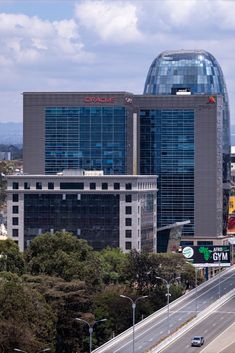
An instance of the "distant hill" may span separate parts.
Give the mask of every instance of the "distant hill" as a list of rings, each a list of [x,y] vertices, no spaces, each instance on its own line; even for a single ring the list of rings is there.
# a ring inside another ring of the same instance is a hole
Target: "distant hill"
[[[11,122],[7,123],[1,123],[0,121],[0,144],[11,145],[15,145],[22,146],[23,140],[23,124],[21,123],[15,123]]]

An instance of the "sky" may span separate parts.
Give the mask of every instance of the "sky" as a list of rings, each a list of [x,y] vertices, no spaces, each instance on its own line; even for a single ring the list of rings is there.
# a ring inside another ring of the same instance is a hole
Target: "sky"
[[[126,91],[138,94],[142,94],[146,77],[150,64],[157,55],[166,50],[189,49],[204,49],[213,54],[221,65],[226,81],[230,101],[231,121],[235,125],[235,22],[234,18],[235,10],[235,1],[229,0],[81,0],[0,0],[0,122],[21,122],[23,114],[22,107],[22,92],[29,91]]]

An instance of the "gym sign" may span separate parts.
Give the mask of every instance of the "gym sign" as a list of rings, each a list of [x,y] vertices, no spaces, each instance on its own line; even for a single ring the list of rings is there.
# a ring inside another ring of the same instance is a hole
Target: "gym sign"
[[[182,253],[185,258],[189,261],[196,267],[207,267],[230,266],[230,245],[225,245],[221,246],[186,246],[182,248]]]

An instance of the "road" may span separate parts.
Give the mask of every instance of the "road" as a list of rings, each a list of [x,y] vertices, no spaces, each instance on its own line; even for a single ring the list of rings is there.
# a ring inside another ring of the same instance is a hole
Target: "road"
[[[169,347],[161,351],[163,353],[180,353],[184,352],[191,353],[234,353],[235,341],[234,333],[235,331],[235,296],[227,302],[222,306],[207,317],[178,339],[173,342]],[[200,335],[204,336],[205,344],[201,347],[191,347],[191,338],[194,336],[200,336]]]
[[[232,269],[226,270],[221,273],[221,276],[217,275],[215,279],[207,282],[206,286],[199,286],[196,294],[195,290],[193,294],[185,295],[183,299],[176,305],[174,303],[170,310],[170,330],[173,332],[182,325],[182,324],[191,319],[196,315],[196,306],[198,311],[201,311],[211,304],[219,298],[219,290],[221,296],[225,294],[235,287],[235,265]],[[135,335],[135,353],[143,353],[155,345],[167,336],[167,308],[164,310],[156,314],[156,318],[151,321],[146,318],[143,322],[143,326],[139,328],[137,324]],[[124,337],[121,338],[117,337],[113,346],[109,347],[102,346],[94,351],[94,353],[133,353],[132,334],[130,330],[130,333]]]

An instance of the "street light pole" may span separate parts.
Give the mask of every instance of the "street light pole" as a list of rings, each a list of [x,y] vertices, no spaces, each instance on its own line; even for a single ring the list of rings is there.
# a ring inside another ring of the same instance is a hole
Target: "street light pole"
[[[146,296],[148,295],[139,297],[135,300],[134,300],[131,298],[125,295],[120,295],[121,298],[125,298],[129,300],[130,300],[130,301],[132,305],[132,320],[133,336],[132,343],[133,349],[133,353],[135,353],[135,324],[136,308],[136,304],[138,300],[147,298],[149,296]]]
[[[169,335],[170,333],[170,308],[169,304],[170,302],[169,297],[171,296],[170,291],[170,287],[173,281],[180,279],[180,277],[177,277],[169,281],[168,281],[165,279],[161,277],[158,277],[157,275],[156,279],[158,279],[164,282],[166,286],[167,290],[167,295],[166,293],[167,299],[167,330]]]
[[[198,280],[197,282],[198,276],[198,270],[195,266],[195,280],[196,294],[196,302],[195,300],[196,308],[196,314],[197,316],[198,308],[198,284],[197,286],[198,282],[197,284]]]
[[[219,259],[219,299],[221,296],[221,272],[220,269],[221,271],[221,266],[220,257]]]
[[[88,325],[89,329],[89,352],[91,353],[92,351],[92,337],[94,329],[93,329],[95,325],[96,324],[100,322],[108,321],[106,320],[108,319],[103,319],[95,321],[93,324],[91,324],[87,321],[83,319],[79,318],[75,318],[75,320],[82,322]]]

